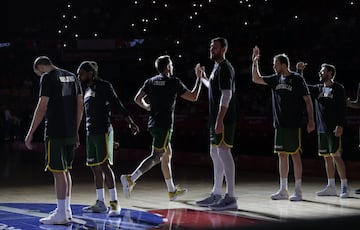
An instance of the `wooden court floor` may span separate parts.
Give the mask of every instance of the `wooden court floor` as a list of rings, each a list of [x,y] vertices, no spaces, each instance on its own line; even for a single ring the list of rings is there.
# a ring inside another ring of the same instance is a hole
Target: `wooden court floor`
[[[246,217],[278,223],[287,223],[293,221],[307,221],[323,219],[332,220],[337,218],[360,217],[360,195],[354,194],[354,190],[360,188],[360,179],[349,179],[349,184],[351,191],[351,196],[345,200],[338,197],[316,197],[315,192],[321,189],[326,184],[326,178],[321,177],[303,176],[303,202],[291,202],[286,200],[274,201],[270,199],[270,195],[278,189],[278,176],[276,172],[260,172],[238,169],[236,173],[236,191],[238,206],[238,210],[222,212],[228,215]],[[188,193],[174,202],[168,201],[166,186],[161,176],[160,167],[155,167],[138,180],[130,199],[125,199],[122,193],[122,188],[119,178],[121,174],[130,172],[133,165],[126,167],[114,168],[117,179],[118,198],[122,207],[143,210],[195,210],[207,212],[212,212],[205,208],[198,207],[193,203],[209,194],[212,184],[212,167],[186,166],[174,165],[174,183],[188,189]],[[17,170],[16,176],[10,176],[3,178],[0,187],[0,203],[15,202],[32,203],[36,202],[47,203],[55,203],[55,198],[52,177],[50,173],[27,167]],[[90,169],[86,167],[79,167],[72,172],[73,181],[72,204],[92,204],[95,200],[95,190]],[[181,224],[176,222],[170,224],[172,230],[180,228]],[[289,177],[289,193],[293,191],[293,180]],[[340,187],[338,179],[337,186],[339,193]],[[201,226],[198,222],[193,226]],[[216,224],[212,227],[217,228]]]

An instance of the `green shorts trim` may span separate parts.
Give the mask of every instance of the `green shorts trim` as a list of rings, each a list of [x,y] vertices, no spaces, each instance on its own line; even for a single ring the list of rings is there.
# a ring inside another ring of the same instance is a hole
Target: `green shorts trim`
[[[102,164],[108,160],[110,165],[113,165],[113,152],[114,134],[112,128],[109,132],[102,134],[88,135],[86,139],[86,150],[87,156],[86,165],[89,166],[97,166]]]
[[[170,143],[172,135],[172,129],[156,128],[150,128],[149,131],[153,138],[152,141],[152,145],[154,150],[160,152],[165,152],[166,149],[168,144]]]
[[[219,146],[222,144],[232,149],[234,141],[236,126],[236,124],[233,125],[224,125],[224,129],[222,133],[218,134],[215,133],[215,131],[214,127],[211,127],[210,130],[210,141],[211,145],[215,146]]]
[[[301,141],[301,128],[276,128],[275,130],[274,145],[274,153],[281,154],[293,154],[300,153],[302,152]]]
[[[76,136],[71,138],[53,138],[55,139],[47,138],[45,141],[45,171],[50,170],[48,171],[55,172],[65,172],[72,168],[73,161],[75,156],[76,140]]]
[[[330,156],[335,155],[341,153],[342,149],[342,140],[341,136],[339,137],[337,137],[333,134],[335,133],[322,133],[318,134],[318,155],[321,156]]]

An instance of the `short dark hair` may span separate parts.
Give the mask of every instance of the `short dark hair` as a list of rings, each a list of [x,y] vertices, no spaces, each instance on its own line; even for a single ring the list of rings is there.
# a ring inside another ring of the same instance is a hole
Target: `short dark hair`
[[[290,66],[290,62],[288,56],[284,53],[280,54],[276,55],[275,54],[274,59],[279,61],[281,63],[279,64],[284,64],[288,67]]]
[[[329,64],[325,63],[324,62],[321,66],[321,67],[325,67],[327,70],[332,72],[332,76],[335,77],[336,73],[336,69],[334,65]]]
[[[155,63],[155,67],[158,72],[161,73],[163,72],[171,61],[170,56],[168,55],[161,55],[163,56],[160,56],[156,59]]]
[[[217,42],[219,42],[222,48],[225,48],[223,47],[227,48],[228,46],[228,42],[226,38],[222,37],[216,37],[212,39],[211,40],[212,43]]]
[[[40,56],[36,58],[33,65],[34,70],[36,70],[39,65],[53,65],[53,64],[49,57],[45,56]]]

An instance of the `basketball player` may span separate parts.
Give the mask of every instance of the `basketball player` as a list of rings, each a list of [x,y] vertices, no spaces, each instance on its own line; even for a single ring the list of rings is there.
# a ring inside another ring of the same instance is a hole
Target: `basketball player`
[[[335,180],[335,173],[338,172],[341,183],[341,191],[339,195],[340,198],[345,198],[349,197],[348,181],[346,175],[346,167],[341,155],[343,150],[342,141],[343,129],[346,121],[345,117],[346,109],[346,103],[344,86],[336,81],[335,82],[336,69],[334,65],[323,63],[321,66],[318,76],[319,76],[320,84],[312,85],[308,85],[311,95],[315,102],[316,117],[318,141],[318,155],[323,157],[324,160],[328,183],[324,188],[316,193],[317,196],[337,196]],[[296,66],[298,71],[302,74],[307,64],[303,62],[298,62]]]
[[[48,57],[44,56],[40,56],[35,59],[33,66],[34,72],[41,77],[40,82],[40,89],[38,102],[33,117],[31,124],[25,139],[25,144],[28,149],[32,149],[32,143],[34,133],[44,118],[45,118],[44,140],[45,144],[45,171],[49,170],[53,175],[54,179],[54,183],[57,199],[57,208],[51,212],[49,216],[40,219],[41,224],[66,224],[72,217],[70,202],[72,183],[70,171],[73,161],[76,148],[79,144],[78,130],[82,119],[83,111],[83,99],[81,85],[75,74],[63,69],[56,67]]]
[[[145,173],[157,164],[161,163],[162,172],[167,186],[169,199],[173,201],[187,192],[186,189],[175,187],[172,176],[171,163],[172,152],[171,141],[174,123],[174,113],[177,96],[189,101],[197,101],[201,88],[201,81],[197,77],[194,88],[190,91],[179,78],[173,76],[173,63],[168,54],[157,58],[155,62],[155,67],[159,74],[146,80],[143,85],[138,91],[134,99],[135,103],[145,110],[149,112],[148,128],[152,137],[152,149],[150,155],[144,159],[136,169],[130,174],[121,176],[121,180],[125,197],[129,198],[137,180]],[[196,68],[200,68],[198,64]]]
[[[210,59],[214,61],[213,69],[208,79],[203,67],[201,73],[197,72],[208,89],[209,106],[210,140],[210,155],[213,163],[214,177],[214,183],[210,196],[196,202],[197,205],[204,207],[209,207],[213,210],[237,210],[238,206],[235,196],[235,163],[231,151],[234,141],[237,118],[237,106],[235,90],[235,72],[233,67],[229,61],[225,57],[228,47],[227,39],[220,37],[216,37],[211,40],[210,47]],[[222,196],[222,188],[224,177],[226,184],[226,193]]]
[[[303,114],[305,108],[307,113],[307,132],[311,132],[315,129],[315,125],[313,113],[313,105],[309,90],[303,77],[299,74],[290,70],[290,63],[287,54],[279,54],[273,57],[273,64],[274,74],[267,76],[261,76],[259,69],[260,50],[257,46],[253,48],[252,61],[252,81],[257,84],[266,85],[270,87],[272,92],[273,112],[273,125],[275,130],[274,147],[274,152],[278,155],[279,165],[280,187],[278,191],[270,196],[272,200],[279,200],[302,201],[302,193],[301,189],[302,183],[302,167],[301,154],[302,150],[301,143],[301,130]],[[289,155],[291,156],[293,164],[293,168],[295,180],[295,189],[293,194],[289,198],[288,189]]]
[[[107,207],[104,202],[105,198],[104,184],[106,183],[109,192],[110,200],[110,208],[108,214],[111,217],[120,215],[120,205],[118,201],[116,185],[114,174],[111,166],[113,163],[113,147],[114,143],[113,138],[113,128],[111,122],[112,107],[122,114],[127,122],[129,127],[134,135],[138,133],[139,129],[119,99],[111,83],[98,77],[98,66],[96,62],[92,61],[84,61],[78,66],[77,73],[80,79],[85,85],[84,98],[86,121],[86,146],[87,160],[86,164],[90,167],[93,173],[95,182],[97,199],[94,204],[83,208],[84,212],[103,213],[107,212]]]

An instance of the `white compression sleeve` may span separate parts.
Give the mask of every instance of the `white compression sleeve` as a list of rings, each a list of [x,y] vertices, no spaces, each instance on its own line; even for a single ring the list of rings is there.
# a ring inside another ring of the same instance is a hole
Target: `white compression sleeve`
[[[229,88],[229,90],[227,89],[225,90],[220,91],[222,92],[222,93],[220,101],[220,107],[226,107],[226,109],[229,105],[229,103],[232,97],[232,92]]]

